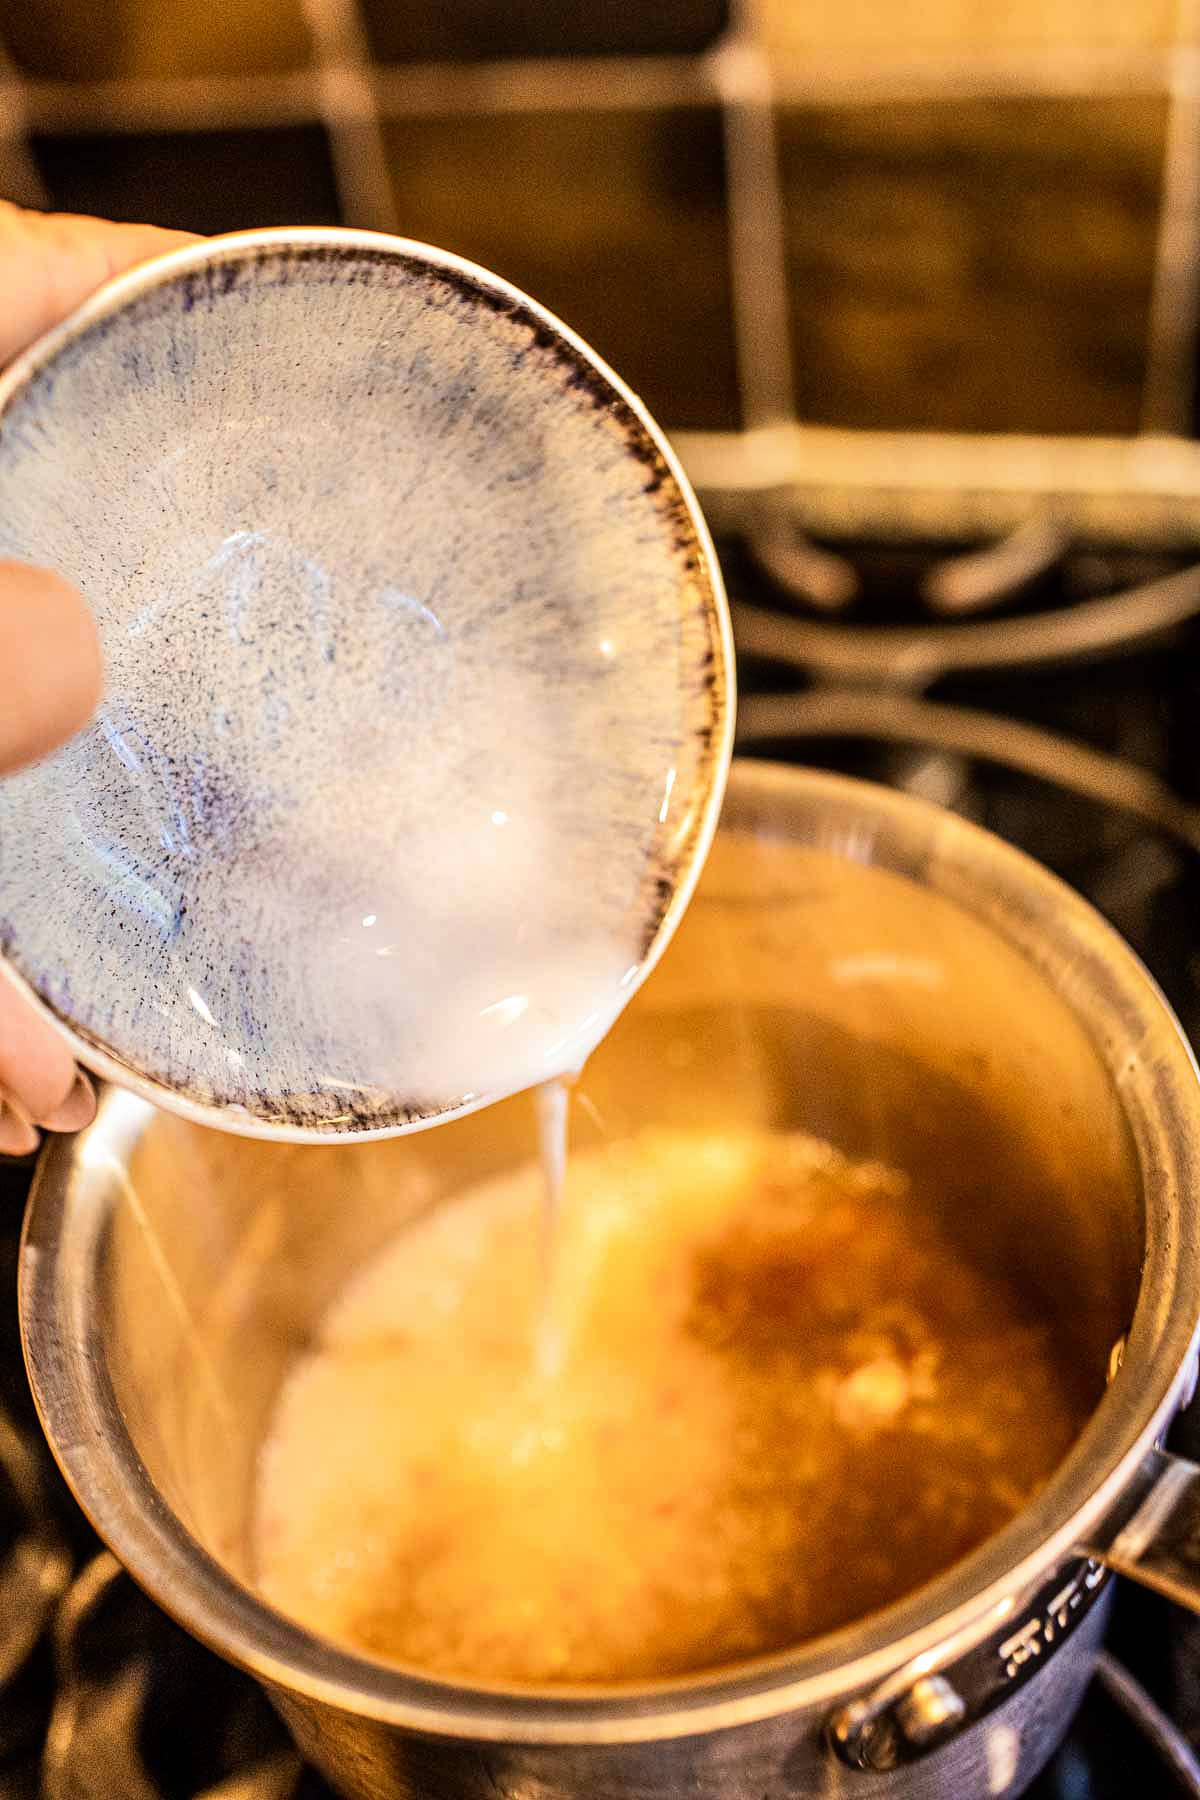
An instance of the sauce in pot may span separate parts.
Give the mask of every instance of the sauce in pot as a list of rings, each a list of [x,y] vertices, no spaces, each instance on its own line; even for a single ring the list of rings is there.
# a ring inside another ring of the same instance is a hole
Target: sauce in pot
[[[1002,1274],[972,1264],[938,1226],[899,1170],[851,1161],[806,1135],[651,1132],[571,1158],[548,1300],[537,1225],[543,1185],[536,1163],[480,1186],[414,1222],[345,1289],[282,1389],[260,1463],[255,1528],[257,1580],[278,1608],[332,1639],[430,1674],[496,1682],[597,1683],[676,1675],[786,1647],[860,1617],[920,1585],[1002,1526],[1052,1472],[1089,1411],[1052,1324]]]

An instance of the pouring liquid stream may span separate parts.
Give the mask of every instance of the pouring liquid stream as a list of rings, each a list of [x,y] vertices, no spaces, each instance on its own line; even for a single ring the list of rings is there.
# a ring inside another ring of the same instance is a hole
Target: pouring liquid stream
[[[559,1076],[540,1085],[536,1097],[538,1136],[542,1181],[542,1201],[539,1227],[540,1299],[535,1328],[534,1358],[536,1372],[544,1382],[552,1382],[561,1372],[565,1351],[565,1322],[563,1318],[560,1272],[562,1249],[562,1215],[566,1169],[571,1077]]]

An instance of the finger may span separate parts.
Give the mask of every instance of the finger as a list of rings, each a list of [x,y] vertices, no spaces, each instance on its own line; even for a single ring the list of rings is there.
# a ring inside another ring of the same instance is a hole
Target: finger
[[[103,675],[95,623],[81,595],[57,575],[21,564],[0,562],[0,775],[48,753],[85,724],[98,703]]]
[[[0,1103],[0,1155],[11,1156],[29,1155],[39,1147],[40,1135],[36,1129],[9,1105]]]
[[[195,240],[192,234],[137,224],[124,224],[66,214],[45,214],[27,211],[7,202],[0,202],[0,366],[69,314],[100,285],[124,269]]]
[[[5,970],[0,966],[0,1097],[14,1103],[30,1120],[46,1120],[55,1116],[66,1104],[75,1083],[76,1066],[68,1043],[45,1018],[38,1014]]]
[[[52,1112],[42,1117],[40,1122],[46,1129],[57,1132],[73,1132],[81,1130],[93,1121],[96,1113],[97,1103],[95,1088],[84,1070],[77,1069],[73,1086],[64,1103]]]

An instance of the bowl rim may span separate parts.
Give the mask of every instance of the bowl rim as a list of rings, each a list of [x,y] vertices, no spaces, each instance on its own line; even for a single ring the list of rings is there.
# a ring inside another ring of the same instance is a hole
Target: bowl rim
[[[927,1669],[950,1641],[958,1654],[979,1644],[1058,1568],[1079,1559],[1138,1481],[1146,1457],[1182,1401],[1200,1340],[1200,1071],[1175,1016],[1135,954],[1085,900],[1023,853],[981,828],[919,799],[855,780],[771,763],[738,761],[729,790],[738,802],[810,801],[818,817],[853,826],[844,853],[861,855],[864,831],[887,851],[878,861],[962,902],[970,893],[993,908],[992,923],[1019,948],[1021,931],[1034,930],[1107,992],[1094,1017],[1082,1020],[1119,1094],[1135,1107],[1147,1223],[1142,1277],[1123,1364],[1070,1453],[1034,1501],[969,1557],[886,1609],[802,1647],[731,1668],[634,1686],[537,1692],[434,1680],[338,1648],[281,1615],[228,1573],[194,1540],[150,1481],[125,1426],[106,1369],[96,1276],[115,1185],[111,1174],[152,1116],[152,1108],[127,1093],[109,1093],[94,1124],[76,1139],[57,1139],[42,1160],[26,1217],[19,1262],[20,1325],[26,1364],[41,1422],[68,1483],[99,1534],[160,1606],[218,1653],[288,1695],[426,1734],[529,1743],[632,1743],[744,1725],[785,1712],[828,1707],[922,1658]]]
[[[531,319],[578,356],[625,407],[665,465],[687,516],[690,544],[676,548],[679,559],[694,551],[704,572],[708,599],[703,609],[713,667],[706,689],[712,711],[697,792],[703,801],[691,823],[678,879],[634,979],[622,991],[622,1008],[632,998],[664,953],[689,903],[716,830],[733,751],[736,704],[736,667],[730,610],[715,546],[694,490],[671,443],[640,397],[578,333],[512,282],[455,253],[397,235],[343,226],[280,226],[202,237],[139,263],[107,281],[66,318],[23,351],[0,375],[0,431],[9,405],[60,352],[100,321],[117,313],[142,296],[213,262],[255,260],[262,252],[341,250],[375,255],[436,271],[497,299]],[[0,974],[69,1046],[75,1059],[97,1075],[187,1119],[238,1135],[291,1144],[363,1143],[423,1130],[466,1116],[519,1090],[507,1090],[397,1123],[364,1129],[295,1126],[229,1105],[201,1101],[137,1069],[49,1005],[7,956],[0,953]]]

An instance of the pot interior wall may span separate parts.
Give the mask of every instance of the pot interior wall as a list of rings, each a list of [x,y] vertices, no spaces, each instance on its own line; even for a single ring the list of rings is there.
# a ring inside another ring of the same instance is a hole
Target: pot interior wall
[[[859,839],[803,845],[740,799],[736,780],[719,840],[695,901],[664,961],[589,1065],[582,1084],[593,1107],[575,1110],[575,1142],[627,1135],[647,1125],[803,1127],[853,1155],[877,1157],[905,1169],[928,1211],[946,1223],[969,1253],[1016,1275],[1048,1318],[1089,1396],[1101,1396],[1110,1349],[1132,1315],[1142,1249],[1142,1199],[1120,1107],[1098,1053],[1058,992],[990,927],[913,877],[871,864],[872,845]],[[102,1273],[112,1381],[138,1452],[165,1499],[207,1549],[240,1578],[247,1578],[247,1520],[256,1453],[279,1382],[341,1284],[414,1216],[476,1179],[532,1156],[533,1105],[526,1095],[432,1132],[360,1147],[290,1148],[224,1136],[157,1114],[142,1137],[111,1216]]]

